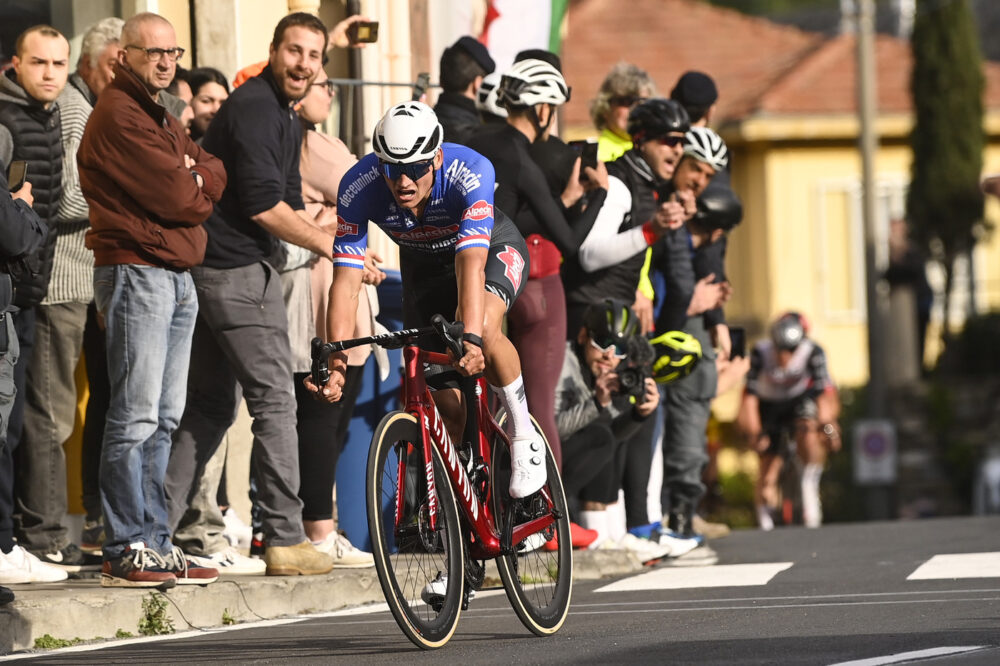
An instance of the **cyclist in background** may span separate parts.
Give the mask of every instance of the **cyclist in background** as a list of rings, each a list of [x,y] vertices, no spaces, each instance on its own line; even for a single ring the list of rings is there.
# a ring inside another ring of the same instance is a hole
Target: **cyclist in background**
[[[760,470],[755,496],[759,526],[766,531],[774,528],[770,510],[776,508],[778,480],[783,463],[781,447],[783,432],[792,432],[795,438],[796,450],[804,465],[801,482],[803,523],[808,527],[818,527],[822,521],[819,484],[828,449],[835,452],[840,448],[838,420],[840,409],[839,397],[828,371],[825,353],[820,345],[807,337],[809,324],[800,313],[788,312],[777,318],[771,326],[769,338],[756,343],[751,353],[751,365],[738,418],[740,428],[760,454]]]
[[[503,317],[524,286],[529,267],[525,242],[508,217],[493,206],[494,168],[486,158],[467,147],[442,142],[442,128],[431,108],[420,102],[407,102],[390,107],[375,129],[373,137],[374,152],[365,156],[343,176],[338,198],[338,227],[334,250],[334,274],[328,311],[328,334],[333,341],[348,339],[354,332],[357,298],[361,286],[369,220],[382,227],[399,245],[403,292],[404,325],[408,328],[428,325],[432,314],[453,315],[465,324],[463,339],[465,354],[453,367],[466,377],[485,371],[488,381],[495,387],[512,424],[512,476],[509,490],[512,497],[526,497],[542,487],[546,480],[544,445],[533,429],[527,405],[517,351],[499,329]],[[460,440],[464,416],[460,393],[451,387],[436,392],[435,400],[454,440]],[[346,368],[346,353],[330,355],[330,382],[320,390],[307,378],[305,386],[329,402],[340,400]],[[420,346],[444,351],[436,336],[429,336]]]

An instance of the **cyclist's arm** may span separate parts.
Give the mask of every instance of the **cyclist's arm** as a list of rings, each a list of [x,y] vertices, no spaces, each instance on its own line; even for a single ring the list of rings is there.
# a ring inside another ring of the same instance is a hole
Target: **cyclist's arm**
[[[456,254],[455,259],[458,294],[458,307],[457,318],[465,324],[465,332],[482,337],[485,312],[484,298],[485,294],[485,267],[488,256],[488,250],[480,247],[470,247]]]

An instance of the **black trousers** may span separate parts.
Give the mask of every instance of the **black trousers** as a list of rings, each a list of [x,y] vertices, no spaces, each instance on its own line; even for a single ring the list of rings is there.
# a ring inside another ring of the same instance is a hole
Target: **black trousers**
[[[563,454],[563,465],[562,472],[564,488],[567,497],[585,502],[613,503],[617,498],[619,483],[615,460],[617,444],[609,425],[600,421],[595,421],[562,440]]]

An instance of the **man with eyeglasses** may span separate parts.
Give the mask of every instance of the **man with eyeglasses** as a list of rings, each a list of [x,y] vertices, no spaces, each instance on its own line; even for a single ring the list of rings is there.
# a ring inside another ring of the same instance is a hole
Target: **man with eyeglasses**
[[[253,468],[265,542],[266,575],[320,575],[332,570],[334,560],[311,545],[303,527],[296,417],[296,404],[287,316],[278,269],[285,263],[279,241],[285,241],[332,260],[334,232],[327,233],[305,212],[300,171],[302,126],[293,106],[306,95],[320,70],[328,42],[327,28],[316,16],[298,11],[282,18],[274,29],[267,67],[238,87],[220,107],[202,140],[202,147],[220,158],[229,174],[229,183],[205,225],[209,237],[204,262],[192,271],[200,307],[192,348],[187,405],[175,436],[166,478],[172,528],[185,535],[201,534],[200,545],[188,535],[184,541],[204,559],[223,552],[223,519],[217,507],[194,502],[205,475],[205,463],[214,455],[235,418],[241,391],[253,421]],[[227,556],[213,561],[225,571],[246,563]]]
[[[95,258],[94,282],[95,304],[105,323],[110,398],[101,458],[100,485],[106,537],[103,546],[102,587],[171,587],[177,584],[206,584],[218,579],[218,570],[193,564],[171,541],[164,490],[164,478],[173,434],[184,408],[191,343],[198,305],[190,269],[202,262],[206,245],[205,221],[228,181],[222,163],[192,142],[181,126],[157,101],[174,76],[176,63],[183,53],[171,24],[159,15],[141,12],[124,23],[115,77],[100,95],[87,123],[77,155],[81,190],[89,207],[91,227],[85,239]]]
[[[632,551],[643,562],[669,555],[670,548],[627,534],[614,537],[606,508],[617,501],[625,460],[623,449],[655,411],[659,401],[659,394],[653,378],[646,379],[642,398],[631,405],[628,396],[620,392],[617,368],[626,357],[630,338],[638,334],[638,320],[625,301],[608,298],[588,308],[576,335],[566,345],[563,365],[556,388],[556,421],[563,448],[563,476],[565,491],[572,510],[578,504],[573,519],[596,534],[588,547]]]

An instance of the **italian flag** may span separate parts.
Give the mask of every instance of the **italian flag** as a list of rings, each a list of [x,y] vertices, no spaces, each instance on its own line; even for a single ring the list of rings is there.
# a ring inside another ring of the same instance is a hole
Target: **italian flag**
[[[516,54],[522,50],[537,48],[559,53],[569,0],[488,0],[483,32],[480,39],[487,47],[496,63],[498,71],[504,72],[510,67]]]

